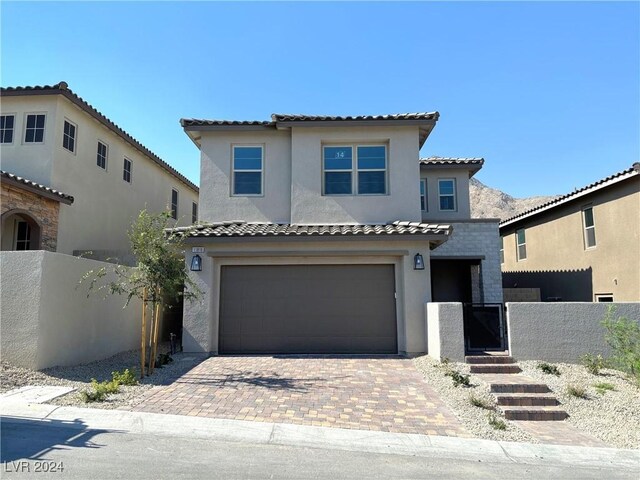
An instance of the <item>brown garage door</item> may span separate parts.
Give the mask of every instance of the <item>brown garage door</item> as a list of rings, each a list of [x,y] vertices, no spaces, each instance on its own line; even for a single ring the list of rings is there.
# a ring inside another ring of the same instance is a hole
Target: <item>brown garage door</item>
[[[247,353],[397,353],[397,333],[395,309],[394,265],[289,265],[283,266],[222,266],[221,271],[221,287],[219,351],[226,354]]]

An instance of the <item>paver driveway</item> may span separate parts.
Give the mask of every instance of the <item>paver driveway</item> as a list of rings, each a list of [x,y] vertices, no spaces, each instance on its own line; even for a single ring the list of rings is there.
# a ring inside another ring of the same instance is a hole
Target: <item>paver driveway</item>
[[[230,419],[301,424],[319,426],[437,435],[468,436],[461,424],[414,367],[411,360],[394,356],[353,357],[347,356],[222,356],[207,359],[171,384],[151,389],[147,397],[133,409],[139,411]]]

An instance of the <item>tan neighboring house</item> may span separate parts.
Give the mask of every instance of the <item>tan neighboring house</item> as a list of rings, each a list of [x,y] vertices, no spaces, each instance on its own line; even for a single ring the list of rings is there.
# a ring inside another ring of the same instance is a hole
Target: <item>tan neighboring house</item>
[[[185,132],[201,151],[200,226],[184,230],[192,251],[187,257],[193,279],[205,293],[202,301],[185,303],[183,342],[185,351],[220,353],[423,353],[427,351],[426,303],[432,301],[502,302],[498,220],[471,220],[468,187],[470,177],[482,167],[483,159],[419,158],[419,152],[437,122],[438,112],[394,115],[334,117],[299,115],[275,115],[268,121],[181,120]]]
[[[142,208],[157,212],[169,210],[179,225],[191,224],[197,219],[198,197],[197,186],[70,90],[64,81],[52,86],[1,88],[0,145],[2,208],[2,250],[46,250],[68,254],[77,254],[90,251],[95,259],[117,258],[130,263],[127,230]]]
[[[542,301],[560,301],[615,302],[640,301],[640,163],[635,163],[632,167],[579,189],[538,207],[501,222],[503,286],[507,289],[538,288]]]

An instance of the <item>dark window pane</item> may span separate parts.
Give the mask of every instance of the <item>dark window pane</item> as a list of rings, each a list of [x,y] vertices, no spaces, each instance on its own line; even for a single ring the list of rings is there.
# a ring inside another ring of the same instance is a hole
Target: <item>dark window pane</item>
[[[262,170],[262,149],[259,147],[234,147],[234,169],[239,170]]]
[[[385,146],[360,146],[358,149],[358,169],[385,169]]]
[[[440,199],[440,210],[454,210],[455,208],[454,201],[454,197],[452,196],[441,196]]]
[[[454,193],[454,182],[452,181],[440,181],[439,184],[439,190],[441,195],[453,195]]]
[[[27,123],[26,127],[29,128],[35,128],[36,124],[36,116],[34,115],[28,115],[27,118]]]
[[[25,135],[25,142],[29,143],[30,142],[34,142],[35,140],[35,131],[32,129],[27,129]]]
[[[385,179],[385,171],[375,171],[373,172],[358,172],[358,194],[386,194]]]
[[[352,194],[352,178],[350,172],[325,172],[325,195],[340,194]]]
[[[520,244],[524,244],[526,240],[525,237],[525,230],[521,230],[523,229],[516,231],[517,237],[517,243]]]
[[[12,143],[13,141],[13,130],[5,130],[0,132],[1,137],[0,142],[3,143]]]
[[[594,225],[593,212],[592,208],[589,208],[584,210],[585,223],[585,227],[591,227]]]
[[[592,247],[596,245],[595,228],[587,228],[586,233],[587,247]]]
[[[522,260],[525,259],[526,259],[526,247],[525,245],[522,245],[518,246],[518,259]]]
[[[352,147],[324,147],[324,170],[352,170]]]
[[[14,124],[14,116],[12,115],[10,116],[6,116],[6,119],[5,128],[13,128]]]
[[[39,128],[44,128],[45,124],[45,116],[43,115],[37,115],[36,118],[36,127]]]
[[[257,195],[261,194],[261,172],[235,172],[234,179],[234,194],[239,195]]]
[[[43,140],[44,130],[40,129],[36,129],[38,130],[35,130],[34,139],[35,142],[42,142]]]

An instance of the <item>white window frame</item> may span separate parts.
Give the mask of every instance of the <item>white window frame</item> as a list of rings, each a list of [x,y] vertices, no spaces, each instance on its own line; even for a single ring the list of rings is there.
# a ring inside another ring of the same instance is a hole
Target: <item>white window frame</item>
[[[428,187],[427,180],[428,179],[424,178],[420,180],[420,197],[421,211],[423,212],[427,212],[429,211],[428,192]],[[423,202],[423,197],[424,199],[424,205]],[[423,194],[423,190],[424,188],[424,192]]]
[[[12,249],[15,251],[27,251],[31,249],[32,235],[32,228],[30,224],[26,221],[22,219],[15,219],[14,224],[14,236]],[[19,225],[23,222],[26,226],[27,240],[18,240],[19,229]],[[18,242],[26,244],[27,248],[24,250],[18,250]]]
[[[230,196],[235,197],[264,197],[265,173],[265,144],[231,144],[231,173]],[[259,172],[261,176],[261,190],[259,194],[235,194],[235,176],[236,172]],[[261,148],[261,169],[235,169],[235,148]]]
[[[62,148],[67,151],[75,155],[77,150],[78,128],[77,124],[65,117],[63,123]],[[68,124],[74,127],[74,136],[72,137],[65,132],[65,124]],[[64,145],[66,137],[72,138],[73,144],[74,149],[69,149],[66,147]]]
[[[97,140],[96,149],[96,165],[100,170],[107,171],[108,167],[109,149],[109,145],[105,142],[99,139]],[[102,144],[105,148],[104,167],[102,167],[97,163],[99,152],[99,145]]]
[[[123,157],[123,169],[122,178],[124,182],[129,184],[130,186],[132,183],[132,173],[133,161],[127,157]],[[125,167],[127,160],[129,163],[129,171],[128,169],[129,176],[129,180],[124,179],[124,173],[127,171]]]
[[[581,208],[583,231],[583,238],[584,246],[585,250],[591,250],[597,248],[597,242],[595,226],[595,219],[594,210],[592,205],[588,205]],[[586,224],[586,211],[591,209],[591,214],[593,225],[589,227]],[[593,232],[594,245],[588,245],[588,231],[590,228]]]
[[[615,301],[614,296],[612,293],[602,293],[598,294],[595,294],[595,302],[599,303],[612,303]],[[610,302],[608,300],[606,301],[603,299],[607,299],[610,298]]]
[[[23,129],[22,144],[25,145],[44,145],[46,140],[47,122],[47,112],[25,112],[24,117]],[[27,121],[29,116],[34,115],[38,116],[42,115],[46,118],[44,123],[42,141],[40,142],[32,141],[34,142],[29,142],[26,140],[27,128]]]
[[[444,212],[457,212],[457,183],[455,178],[438,178],[438,207],[439,211]],[[441,182],[449,182],[450,180],[453,184],[453,194],[441,194]],[[453,209],[442,209],[441,200],[442,197],[450,197],[450,195],[453,199]]]
[[[501,236],[500,239],[500,263],[503,264],[505,263],[505,258],[504,251],[505,253],[504,244],[504,237]]]
[[[196,202],[192,202],[191,217],[192,215],[192,224],[193,224],[197,223],[198,211],[198,203]]]
[[[520,229],[515,230],[516,255],[517,261],[523,261],[527,259],[526,238],[526,231],[525,227]],[[524,241],[523,243],[519,243],[519,238],[518,232],[519,232],[522,231],[524,235]],[[520,252],[520,247],[523,246],[524,248],[524,257],[521,257]]]
[[[13,145],[15,140],[17,128],[16,129],[17,122],[16,124],[17,115],[16,113],[12,113],[8,112],[6,113],[2,113],[0,116],[5,117],[9,117],[9,116],[13,117],[13,126],[11,130],[12,130],[12,141],[10,142],[4,142],[0,143],[0,145]],[[8,130],[5,127],[4,131]]]
[[[179,192],[177,188],[172,188],[171,190],[170,207],[171,217],[175,220],[179,219],[178,218],[179,194]],[[175,192],[175,200],[176,198],[175,205],[173,201],[174,195]]]
[[[388,149],[388,144],[384,143],[374,143],[358,142],[356,143],[323,143],[321,147],[322,183],[322,195],[331,197],[350,196],[389,196]],[[385,165],[384,169],[358,169],[358,147],[383,147],[385,151]],[[325,169],[325,157],[324,155],[325,147],[347,148],[351,148],[352,154],[352,162],[350,170],[344,169]],[[359,185],[358,172],[384,172],[384,177],[385,193],[359,193]],[[326,179],[325,173],[351,173],[351,193],[337,194],[330,194],[326,193],[325,179]]]

